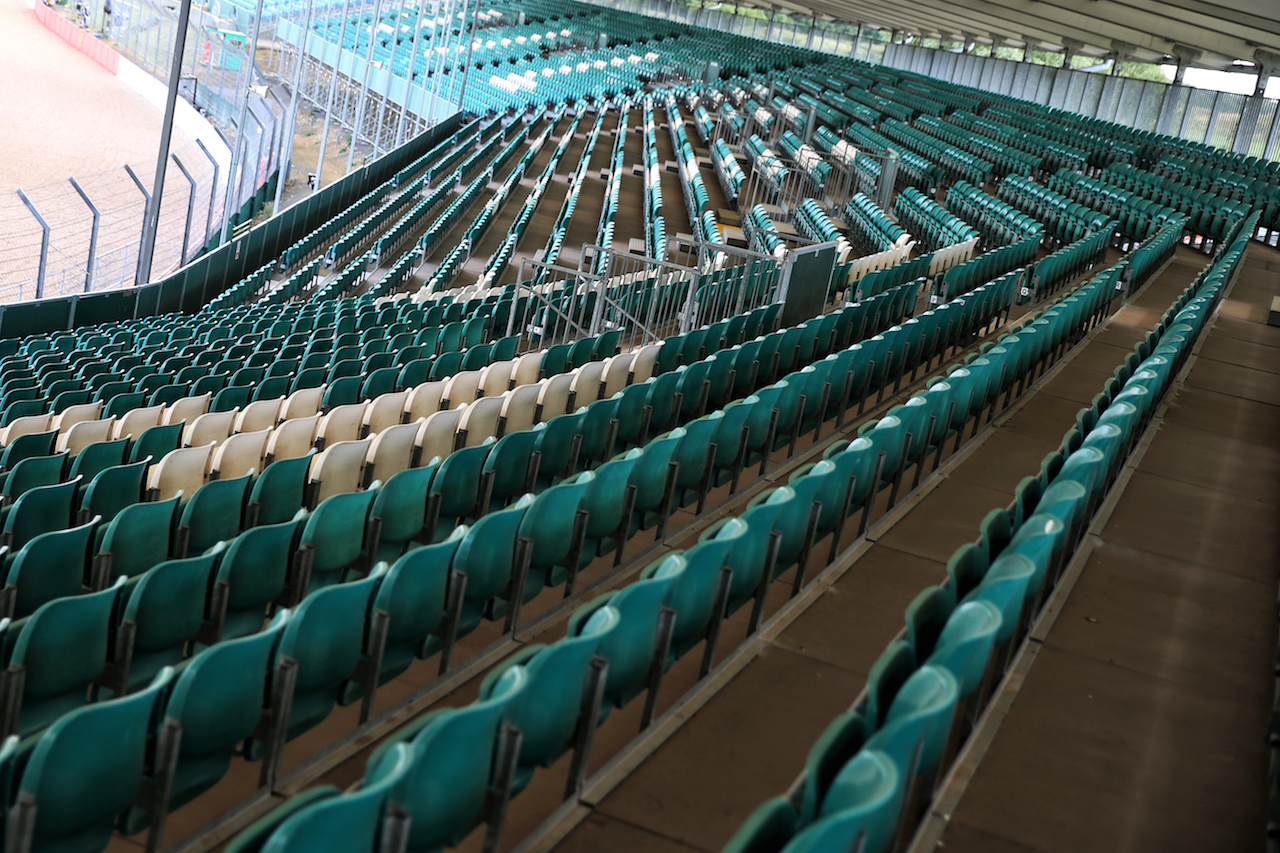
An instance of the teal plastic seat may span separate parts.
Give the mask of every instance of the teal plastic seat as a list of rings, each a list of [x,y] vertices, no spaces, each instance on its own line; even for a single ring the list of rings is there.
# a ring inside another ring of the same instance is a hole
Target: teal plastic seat
[[[495,617],[506,611],[504,607],[494,608],[492,600],[509,587],[513,578],[516,543],[523,518],[533,500],[532,495],[526,495],[510,507],[484,515],[472,525],[455,552],[453,567],[467,574],[466,590],[458,623],[457,636],[462,637],[476,628],[486,612]]]
[[[529,677],[521,666],[509,668],[491,688],[487,698],[461,708],[448,708],[429,714],[400,730],[370,757],[364,783],[371,786],[391,774],[395,763],[393,751],[398,744],[407,743],[413,752],[411,768],[403,783],[402,804],[410,813],[409,850],[430,851],[457,845],[478,823],[487,797],[498,734],[523,697]]]
[[[64,714],[85,704],[88,688],[102,676],[108,661],[108,639],[111,626],[117,618],[123,584],[123,579],[102,592],[57,599],[43,605],[27,618],[9,623],[4,635],[5,659],[9,667],[21,666],[26,672],[16,733],[24,737],[47,727]]]
[[[183,660],[189,643],[194,643],[204,623],[205,597],[217,557],[212,554],[160,563],[141,576],[127,583],[123,595],[126,601],[122,618],[135,624],[133,652],[129,674],[128,688],[132,690],[148,682],[165,666],[176,666]]]
[[[431,487],[439,462],[438,458],[421,467],[405,469],[394,474],[378,490],[370,510],[371,517],[380,519],[379,540],[374,561],[393,562],[412,546],[412,542],[424,533],[427,521],[427,508]]]
[[[593,472],[582,472],[548,489],[535,497],[529,505],[521,521],[517,536],[530,540],[530,563],[525,588],[525,601],[531,600],[544,586],[557,586],[566,581],[568,568],[578,569],[573,563],[580,560],[579,554],[574,552],[582,543],[575,540],[575,530],[580,527],[585,538],[585,526],[578,525],[577,518],[582,501],[594,478]]]
[[[544,429],[540,431],[534,449],[540,453],[540,460],[538,472],[538,485],[544,488],[572,474],[577,461],[577,451],[575,439],[580,432],[585,415],[585,409],[574,413],[560,415],[552,418],[544,423]]]
[[[226,607],[221,636],[223,641],[256,633],[262,629],[269,607],[286,593],[296,537],[305,514],[301,509],[295,518],[278,524],[262,525],[245,531],[230,541],[216,545],[213,550],[219,555],[215,584],[226,584]]]
[[[662,558],[644,574],[649,575],[617,591],[605,594],[583,605],[575,611],[569,622],[568,635],[575,636],[583,632],[594,613],[605,606],[615,608],[622,618],[614,630],[602,639],[596,653],[610,661],[600,719],[604,721],[613,707],[622,707],[644,690],[646,678],[652,665],[657,634],[659,610],[666,605],[675,581],[676,570],[684,566],[683,555],[672,554]],[[663,563],[671,563],[670,570],[662,571]]]
[[[0,469],[11,470],[19,462],[27,458],[53,455],[54,442],[58,434],[56,430],[43,432],[25,434],[16,437],[0,450]]]
[[[141,501],[143,484],[149,460],[144,459],[134,463],[109,467],[98,473],[89,484],[84,494],[81,505],[81,518],[98,515],[105,524],[110,522],[125,508]]]
[[[531,472],[531,458],[538,439],[545,426],[539,423],[534,425],[532,429],[509,432],[494,442],[484,462],[484,473],[492,475],[490,506],[505,506],[512,500],[533,489],[536,484],[536,471]]]
[[[287,730],[287,739],[292,739],[316,726],[326,718],[342,695],[345,683],[355,671],[365,652],[364,642],[369,604],[385,571],[385,565],[380,565],[364,580],[334,585],[308,595],[296,608],[286,626],[278,647],[278,660],[289,656],[298,662],[295,688]]]
[[[952,613],[939,637],[935,648],[927,662],[947,669],[956,678],[959,690],[958,699],[963,704],[982,684],[992,655],[1002,618],[999,608],[989,601],[978,600],[963,603]]]
[[[134,504],[123,509],[108,523],[95,559],[94,572],[109,583],[120,577],[136,577],[171,557],[173,532],[181,498],[181,493],[168,500]]]
[[[182,507],[178,530],[178,540],[175,550],[178,556],[201,554],[221,541],[233,539],[241,531],[246,500],[252,478],[251,473],[237,478],[212,480],[197,488]]]
[[[275,460],[266,465],[261,473],[254,479],[246,509],[245,527],[276,524],[289,521],[303,508],[309,468],[315,451],[311,449],[307,454],[300,457]]]
[[[448,588],[454,556],[467,531],[466,526],[458,526],[447,539],[439,543],[411,548],[391,566],[384,577],[374,601],[374,607],[386,611],[389,616],[387,637],[380,674],[380,683],[386,683],[408,669],[416,659],[423,659],[439,648],[438,638],[434,634],[441,627],[446,613]]]
[[[18,786],[19,793],[34,799],[35,817],[31,849],[45,851],[104,851],[112,838],[116,816],[133,802],[142,784],[151,730],[156,709],[172,681],[173,673],[167,669],[162,671],[147,689],[122,698],[99,703],[68,713],[51,726],[35,745]]]
[[[3,544],[8,546],[11,552],[20,549],[36,536],[64,529],[72,524],[72,512],[81,478],[77,477],[62,483],[33,488],[22,495],[10,506],[4,509],[3,533]]]
[[[904,774],[890,755],[871,747],[860,751],[842,767],[823,802],[820,818],[800,832],[784,849],[788,853],[811,853],[860,850],[864,853],[888,853],[896,835],[904,794]]]
[[[18,618],[29,615],[48,602],[64,597],[79,595],[83,589],[93,538],[100,519],[94,518],[84,525],[37,535],[24,545],[8,565],[5,586],[13,588],[13,617]]]
[[[493,445],[492,439],[486,439],[483,444],[454,451],[443,459],[432,482],[431,497],[437,502],[436,521],[433,537],[437,539],[445,535],[457,523],[482,516],[487,509],[481,489],[481,485],[486,459]]]
[[[185,424],[181,422],[175,424],[159,425],[143,431],[139,436],[135,437],[129,451],[129,461],[134,464],[149,457],[157,462],[170,452],[180,447]]]
[[[124,464],[129,439],[121,438],[113,441],[94,442],[85,446],[71,462],[67,478],[72,479],[78,476],[84,477],[79,491],[84,490],[97,475],[108,468]]]
[[[869,734],[865,720],[860,711],[849,711],[838,716],[829,724],[811,748],[806,760],[804,785],[801,797],[799,816],[801,825],[807,825],[815,819],[831,785],[844,766],[861,748]]]
[[[377,491],[377,483],[366,491],[333,495],[323,501],[306,518],[299,541],[299,550],[310,554],[310,577],[308,589],[314,591],[362,575],[366,571],[377,543],[370,540],[369,516]]]
[[[389,804],[397,799],[413,765],[413,751],[410,745],[397,744],[384,755],[378,779],[352,792],[337,796],[323,796],[291,812],[287,819],[282,821],[261,848],[262,853],[309,853],[322,850],[347,851],[354,853],[375,853],[382,848],[381,839]]]
[[[11,502],[33,489],[61,483],[68,455],[64,452],[56,455],[28,457],[20,461],[5,475],[3,485],[3,496]]]
[[[201,652],[188,662],[175,670],[177,674],[164,713],[182,726],[182,735],[169,804],[171,812],[189,802],[219,782],[226,774],[239,747],[258,725],[264,705],[270,660],[290,614],[289,610],[279,610],[267,629],[252,636],[222,642]],[[149,826],[146,810],[131,808],[122,820],[121,827],[126,834],[135,834]]]
[[[488,700],[508,669],[517,666],[524,666],[528,681],[523,697],[509,720],[523,732],[513,788],[514,792],[522,791],[531,780],[537,767],[548,767],[569,749],[580,715],[589,664],[604,637],[614,630],[621,618],[617,610],[606,606],[594,612],[579,634],[567,637],[551,645],[534,644],[506,659],[486,677],[480,689],[480,701]]]
[[[883,725],[890,708],[901,687],[915,670],[917,663],[914,650],[909,643],[903,640],[894,640],[880,655],[867,677],[866,697],[862,712],[869,727],[873,731]]]
[[[666,561],[650,567],[653,576],[672,577],[673,582],[666,604],[676,612],[676,619],[670,649],[670,657],[672,661],[680,658],[704,639],[713,616],[717,584],[721,569],[726,563],[726,556],[733,543],[730,539],[713,538],[699,542],[683,554],[680,561]]]
[[[893,760],[903,778],[903,790],[909,802],[915,786],[919,785],[926,804],[931,799],[934,781],[949,737],[958,702],[959,688],[955,677],[946,669],[927,663],[914,672],[902,686],[894,700],[884,723],[867,742],[866,749],[883,751]]]

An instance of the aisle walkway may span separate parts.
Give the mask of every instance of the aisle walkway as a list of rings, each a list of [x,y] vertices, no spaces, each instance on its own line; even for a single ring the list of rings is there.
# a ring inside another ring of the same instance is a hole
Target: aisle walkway
[[[1002,724],[955,811],[937,849],[953,853],[1049,851],[1237,851],[1262,849],[1267,782],[1266,723],[1272,700],[1271,660],[1276,648],[1277,567],[1280,557],[1280,329],[1264,326],[1267,303],[1280,289],[1280,252],[1251,246],[1238,276],[1180,390],[1168,402],[1161,427],[1135,469]]]

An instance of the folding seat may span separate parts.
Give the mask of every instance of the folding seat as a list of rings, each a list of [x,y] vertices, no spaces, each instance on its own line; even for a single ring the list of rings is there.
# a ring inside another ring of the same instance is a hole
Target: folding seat
[[[166,424],[174,424],[191,421],[208,411],[212,398],[212,394],[207,392],[196,396],[191,396],[175,401],[166,407],[160,423]],[[142,431],[138,431],[133,434],[140,435]]]
[[[109,660],[109,634],[117,615],[124,583],[123,579],[103,591],[51,600],[43,604],[30,616],[8,624],[3,638],[8,678],[5,682],[6,701],[16,712],[16,718],[5,718],[10,732],[26,737],[47,727],[68,712],[85,705],[89,686],[104,676]]]
[[[316,386],[296,389],[284,400],[279,417],[281,421],[310,417],[319,413],[325,389],[322,383]]]
[[[297,673],[285,739],[291,740],[322,722],[332,710],[342,693],[346,682],[370,655],[365,643],[366,625],[371,601],[387,568],[380,565],[366,579],[333,585],[311,592],[293,609],[273,656],[273,665],[289,657],[297,661]],[[256,754],[261,748],[260,742],[251,740],[251,754]]]
[[[935,650],[928,656],[927,663],[947,669],[957,680],[959,706],[956,721],[962,736],[967,734],[977,714],[981,697],[979,692],[984,686],[1002,619],[1000,609],[992,602],[979,600],[962,603],[951,615],[937,639]]]
[[[447,380],[441,395],[441,406],[453,409],[472,403],[477,399],[480,388],[481,371],[476,370],[458,372]]]
[[[125,697],[100,703],[69,713],[57,721],[36,743],[16,788],[25,806],[33,811],[26,838],[14,835],[14,845],[34,850],[105,850],[112,837],[116,816],[134,802],[145,778],[158,783],[148,758],[156,711],[172,683],[172,672],[164,669],[147,689]]]
[[[959,688],[957,680],[947,669],[927,663],[914,672],[903,684],[894,698],[883,724],[867,741],[866,750],[881,750],[894,762],[903,778],[904,814],[901,822],[914,821],[917,809],[925,806],[931,801],[940,763],[948,741],[957,707]]]
[[[149,496],[156,500],[166,500],[181,495],[187,499],[208,481],[213,444],[177,449],[167,454],[151,467],[148,473],[147,488]]]
[[[138,576],[171,557],[180,495],[167,500],[134,504],[124,507],[107,523],[93,563],[92,587],[100,589],[122,577],[130,578]]]
[[[175,545],[175,556],[182,557],[203,553],[221,541],[234,538],[242,528],[246,501],[251,481],[251,476],[247,473],[237,477],[210,480],[197,490],[184,503],[179,523]]]
[[[496,437],[502,425],[502,412],[506,404],[505,397],[482,397],[467,405],[458,421],[457,430],[457,441],[459,446],[474,447]]]
[[[52,431],[23,434],[10,439],[0,452],[0,469],[11,469],[21,460],[31,457],[51,455],[54,451],[53,446],[58,433]]]
[[[365,417],[369,403],[354,403],[333,406],[318,420],[314,445],[320,450],[339,442],[360,440],[363,436]]]
[[[535,421],[546,421],[572,411],[569,404],[573,398],[572,388],[576,379],[576,373],[560,373],[540,380],[538,384],[537,406],[534,416]]]
[[[795,807],[789,798],[779,796],[768,799],[754,810],[743,823],[724,847],[724,853],[766,853],[783,850],[795,833],[798,820]]]
[[[221,642],[261,631],[270,606],[283,600],[288,592],[292,556],[295,550],[295,542],[304,514],[300,511],[294,518],[277,524],[267,524],[248,529],[229,541],[213,547],[219,557],[213,587],[225,585],[225,609],[221,622]]]
[[[522,666],[513,666],[494,683],[486,697],[470,705],[428,715],[401,729],[370,757],[364,783],[367,787],[399,774],[400,763],[396,750],[405,743],[412,752],[411,767],[402,782],[402,805],[413,817],[409,827],[409,850],[432,850],[457,845],[479,824],[490,796],[494,752],[504,723],[509,721],[522,701],[528,679]]]
[[[20,460],[7,472],[0,475],[0,503],[5,505],[10,504],[32,489],[54,485],[62,481],[67,461],[67,452],[54,455],[30,457]]]
[[[185,658],[188,645],[196,642],[205,623],[205,595],[218,556],[211,554],[162,562],[127,584],[123,595],[126,601],[119,624],[132,623],[134,632],[127,688],[133,690],[148,682],[164,667],[177,665]]]
[[[371,443],[370,439],[338,441],[312,457],[309,475],[309,494],[307,504],[313,507],[332,496],[359,491],[364,486],[364,467]]]
[[[180,448],[184,426],[182,422],[172,424],[152,426],[139,433],[132,433],[134,437],[130,445],[128,457],[132,463],[149,457],[153,462],[157,462],[167,454]],[[117,423],[117,438],[127,437],[130,433],[120,433]]]
[[[378,490],[372,488],[361,492],[336,494],[321,502],[306,518],[298,543],[299,558],[305,568],[301,575],[309,578],[306,590],[316,590],[363,576],[369,568],[378,544],[378,530],[370,522],[371,509]]]
[[[6,560],[5,612],[12,618],[19,618],[29,615],[45,603],[62,597],[78,595],[82,592],[89,555],[89,549],[97,522],[96,518],[83,525],[36,534],[20,546],[15,555]]]

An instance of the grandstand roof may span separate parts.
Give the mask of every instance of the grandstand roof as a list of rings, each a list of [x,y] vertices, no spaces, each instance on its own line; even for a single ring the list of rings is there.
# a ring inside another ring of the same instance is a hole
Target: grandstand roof
[[[811,15],[825,15],[938,37],[945,36],[1017,45],[1065,47],[1071,40],[1085,45],[1080,51],[1101,56],[1115,50],[1142,60],[1153,61],[1188,53],[1188,63],[1227,70],[1238,60],[1275,63],[1280,53],[1280,5],[1273,0],[1236,0],[1230,5],[1206,0],[951,0],[945,4],[926,0],[779,0],[754,4]]]

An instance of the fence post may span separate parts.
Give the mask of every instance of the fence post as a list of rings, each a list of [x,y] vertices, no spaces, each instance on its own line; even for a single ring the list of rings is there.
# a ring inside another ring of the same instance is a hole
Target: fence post
[[[207,249],[212,237],[212,226],[214,206],[218,191],[218,183],[220,168],[218,163],[201,139],[197,138],[195,142],[211,164],[213,171],[205,234],[203,244]]]
[[[185,265],[187,261],[196,190],[196,183],[192,175],[179,158],[175,152],[171,157],[178,168],[189,184],[189,194],[185,227],[179,266]]]
[[[45,278],[50,237],[50,226],[23,190],[18,188],[17,194],[35,218],[42,229],[42,241],[36,290],[36,299],[42,298]]]
[[[145,236],[146,223],[152,202],[152,196],[131,166],[125,163],[125,169],[138,188],[142,192],[145,201],[144,210],[143,236]],[[135,274],[135,284],[141,284],[146,282],[140,279],[141,272],[141,254],[140,252]]]
[[[100,211],[74,177],[68,180],[89,208],[93,218],[87,259],[84,292],[90,292],[95,269],[97,245],[100,221]]]

